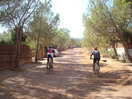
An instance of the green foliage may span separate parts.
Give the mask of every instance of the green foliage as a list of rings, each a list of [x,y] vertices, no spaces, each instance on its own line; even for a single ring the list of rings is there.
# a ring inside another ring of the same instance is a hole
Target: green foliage
[[[2,0],[0,3],[0,24],[7,26],[9,26],[10,29],[8,30],[13,29],[10,31],[12,36],[11,44],[16,44],[17,38],[18,40],[18,45],[16,46],[19,46],[21,44],[20,40],[21,38],[22,44],[27,44],[25,43],[26,39],[26,36],[23,31],[23,29],[25,25],[25,23],[27,27],[27,23],[32,20],[31,17],[32,19],[32,15],[36,9],[40,2],[39,0]],[[20,37],[20,32],[22,32],[21,35]],[[18,32],[18,37],[17,35]],[[16,49],[19,50],[21,49]],[[20,47],[18,47],[16,47],[18,48]]]
[[[81,47],[81,39],[75,39],[77,38],[73,39],[72,37],[74,47]]]
[[[125,38],[126,43],[131,42],[132,27],[131,22],[132,24],[131,15],[132,9],[130,8],[132,3],[128,0],[114,0],[113,4],[114,5],[110,6],[110,1],[102,0],[90,0],[90,3],[91,5],[88,11],[83,14],[83,22],[85,27],[84,36],[84,40],[82,41],[82,45],[84,46],[91,47],[95,45],[102,47],[106,47],[104,46],[108,43],[110,45],[119,41],[120,41],[120,38],[118,34],[117,36],[117,31],[115,30],[115,26],[113,25],[114,23],[121,32],[124,39]],[[113,21],[111,20],[112,18],[113,20]],[[112,5],[112,2],[111,3]]]
[[[59,16],[58,14],[54,15],[54,14],[51,10],[49,5],[46,3],[42,3],[38,8],[34,14],[33,20],[34,21],[30,22],[29,27],[30,27],[30,31],[28,35],[29,35],[28,40],[31,40],[31,43],[33,39],[35,42],[38,38],[38,35],[40,35],[40,38],[39,39],[41,44],[46,45],[44,46],[49,46],[52,42],[53,38],[56,36],[56,32],[59,21]]]
[[[105,24],[109,21],[106,21],[109,19],[106,19],[106,16],[104,12],[105,7],[104,9],[102,2],[101,4],[101,1],[97,0],[95,4],[92,5],[92,8],[90,8],[91,10],[91,14],[88,18],[87,15],[88,15],[86,11],[86,13],[84,13],[83,17],[84,27],[85,25],[84,39],[83,44],[84,42],[86,43],[82,45],[85,45],[89,47],[94,47],[96,45],[102,47],[104,47],[106,43],[104,42],[107,42],[109,39],[109,35],[110,35],[107,30],[108,28],[106,27],[109,27],[109,24]]]
[[[125,40],[126,41],[129,43],[132,43],[132,32],[127,30],[124,30],[123,28],[122,33]]]
[[[0,23],[1,23],[8,26],[14,27],[19,25],[23,26],[25,22],[27,22],[30,20],[27,20],[35,10],[37,7],[40,1],[38,0],[2,0],[0,3]]]
[[[36,50],[35,46],[33,44],[29,43],[28,46],[29,46],[31,50]]]
[[[70,31],[67,29],[58,29],[58,26],[60,22],[59,15],[60,14],[54,14],[52,10],[51,9],[51,1],[42,3],[37,0],[27,0],[29,1],[21,0],[2,0],[0,3],[0,23],[11,27],[10,31],[8,31],[8,35],[5,34],[7,33],[2,34],[4,38],[4,40],[1,35],[0,38],[1,43],[6,44],[10,44],[15,45],[17,40],[17,38],[19,42],[21,40],[22,44],[28,44],[33,50],[37,48],[38,40],[39,40],[39,44],[38,46],[43,45],[47,47],[51,44],[53,44],[57,49],[62,50],[70,48],[79,47],[80,47],[80,40],[78,39],[74,39],[69,36]],[[20,37],[20,31],[21,33],[21,38]],[[17,32],[18,33],[18,39],[17,37]]]
[[[13,45],[12,38],[12,37],[9,31],[5,32],[4,32],[0,34],[0,44],[2,44]]]
[[[16,41],[17,37],[16,30],[18,28],[13,28],[15,29],[11,29],[6,32],[1,33],[0,36],[0,43],[3,44],[12,45],[16,45]],[[22,33],[21,37],[22,35],[21,40],[22,44],[26,44],[26,40],[27,36],[26,36],[25,32],[22,32]],[[20,33],[18,33],[19,35],[20,37]]]
[[[70,39],[69,34],[69,30],[65,29],[61,29],[57,31],[57,34],[54,38],[52,43],[56,46],[57,46],[57,49],[62,50],[67,49],[69,44],[69,37]]]
[[[123,38],[125,38],[126,43],[127,43],[131,42],[132,32],[131,28],[132,30],[132,24],[131,26],[132,21],[131,16],[132,18],[131,14],[132,16],[132,7],[131,9],[132,2],[128,0],[119,0],[121,1],[117,0],[114,0],[113,5],[113,7],[112,14],[114,18],[113,18],[115,23],[116,23],[117,26],[120,30],[122,34]]]
[[[15,28],[10,30],[12,38],[12,41],[14,45],[16,45],[17,37],[17,27],[15,27]],[[24,44],[26,43],[26,38],[27,38],[26,34],[22,31],[21,36],[21,43]],[[19,37],[20,35],[20,30],[23,28],[20,27],[18,34]]]
[[[64,50],[70,48],[80,47],[80,39],[74,39],[69,36],[70,31],[68,29],[62,28],[63,29],[59,29],[57,32],[57,34],[53,39],[52,44],[59,50]]]
[[[120,60],[124,63],[126,63],[127,62],[126,57],[126,55],[124,54],[120,57],[122,57],[122,60]]]

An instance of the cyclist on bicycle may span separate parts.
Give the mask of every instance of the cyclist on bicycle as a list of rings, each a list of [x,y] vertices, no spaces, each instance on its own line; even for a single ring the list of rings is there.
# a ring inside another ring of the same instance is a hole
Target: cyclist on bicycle
[[[94,47],[94,51],[92,53],[90,57],[91,60],[92,56],[93,55],[94,55],[93,64],[93,71],[95,71],[95,62],[98,61],[98,67],[99,65],[100,57],[100,53],[97,49],[97,47]],[[99,66],[99,68],[100,68],[100,67]]]
[[[54,50],[52,45],[51,44],[47,51],[47,67],[48,69],[49,59],[50,57],[52,60],[52,69],[53,67],[53,56]]]

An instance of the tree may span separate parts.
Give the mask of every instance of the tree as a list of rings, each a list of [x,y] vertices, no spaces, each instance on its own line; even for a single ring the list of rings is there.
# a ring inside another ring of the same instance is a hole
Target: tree
[[[16,45],[17,41],[17,27],[15,27],[15,28],[10,30],[13,44]],[[27,37],[25,32],[23,30],[21,33],[21,42],[22,44],[26,44],[26,39]],[[20,32],[18,32],[18,37],[20,37]],[[20,27],[19,31],[20,31],[22,27]]]
[[[123,32],[124,28],[132,23],[131,16],[130,14],[132,10],[131,9],[130,7],[131,1],[129,2],[126,1],[128,0],[119,0],[121,1],[114,0],[113,9],[111,13],[110,10],[109,11],[107,7],[107,11],[111,22],[113,26],[114,27],[116,32],[122,43],[124,47],[126,55],[128,58],[130,62],[132,62],[132,58],[129,53],[127,43],[129,42],[125,41],[125,40],[123,36]]]
[[[54,16],[54,13],[51,11],[50,6],[46,1],[45,3],[41,3],[39,7],[34,14],[34,16],[33,20],[30,24],[30,29],[31,31],[29,35],[31,35],[30,37],[34,39],[35,40],[37,40],[37,43],[35,60],[37,63],[38,57],[37,59],[38,55],[38,51],[40,44],[40,43],[46,46],[49,46],[51,43],[53,38],[56,34],[56,30],[58,25],[59,20],[59,16],[58,14]]]
[[[89,16],[89,12],[84,15],[84,19],[85,33],[86,31],[85,36],[84,38],[87,39],[87,36],[91,36],[92,38],[89,37],[89,41],[90,41],[92,45],[95,37],[96,41],[96,42],[102,42],[100,44],[102,44],[103,43],[105,39],[106,39],[106,42],[112,42],[108,44],[111,44],[113,46],[115,53],[115,54],[117,57],[117,53],[115,49],[115,42],[117,42],[119,38],[123,45],[127,56],[130,61],[132,59],[129,54],[127,44],[127,40],[125,41],[123,34],[125,33],[123,29],[128,30],[128,27],[130,27],[131,21],[130,14],[131,10],[130,6],[130,2],[126,2],[126,0],[122,0],[118,1],[119,0],[114,0],[113,5],[114,6],[110,6],[107,4],[111,2],[110,1],[100,0],[91,0],[91,4],[90,9],[91,11]],[[126,34],[128,34],[127,31]],[[99,43],[97,44],[99,45]],[[86,35],[87,34],[89,35]]]
[[[16,36],[17,40],[16,47],[17,49],[16,52],[17,50],[16,55],[16,63],[15,68],[19,68],[19,60],[20,56],[19,58],[20,52],[21,36],[23,29],[23,25],[24,27],[25,23],[29,21],[28,19],[29,19],[36,9],[39,3],[39,0],[3,0],[0,4],[1,5],[0,9],[1,7],[0,12],[0,16],[3,16],[0,18],[0,22],[5,25],[12,26],[10,27],[16,28],[17,38]],[[17,34],[20,33],[20,35]]]
[[[64,50],[68,48],[69,46],[69,42],[70,38],[69,33],[70,31],[68,29],[62,28],[63,29],[59,29],[57,32],[57,35],[54,37],[53,42],[54,45],[57,46],[57,49],[62,50]]]
[[[13,45],[12,38],[10,31],[5,32],[5,31],[2,33],[0,33],[0,44],[2,44]]]

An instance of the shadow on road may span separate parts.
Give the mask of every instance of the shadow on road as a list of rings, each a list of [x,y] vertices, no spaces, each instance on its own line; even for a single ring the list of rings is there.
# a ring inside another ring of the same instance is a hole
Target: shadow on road
[[[82,56],[77,56],[74,54],[62,54],[62,56],[55,59],[54,66],[54,70],[48,75],[47,76],[45,68],[46,66],[46,62],[44,63],[41,62],[28,64],[24,66],[26,70],[22,72],[18,72],[17,75],[13,76],[9,76],[2,79],[0,81],[4,83],[5,87],[1,87],[0,94],[0,99],[17,99],[19,98],[24,99],[25,97],[28,99],[33,99],[31,98],[40,99],[85,99],[83,98],[90,99],[102,99],[102,96],[97,96],[100,94],[97,94],[103,90],[110,92],[116,92],[117,90],[110,86],[113,84],[118,83],[117,80],[121,81],[121,75],[124,74],[131,75],[132,72],[128,70],[129,71],[120,71],[122,70],[116,71],[111,71],[103,73],[101,72],[100,78],[99,78],[93,73],[92,68],[92,64],[90,63],[86,64],[81,60],[86,57]],[[122,98],[123,99],[131,99],[131,97],[127,97],[113,96],[112,97],[110,93],[108,94],[103,94],[103,98],[105,98],[118,99]],[[106,64],[101,64],[101,67],[106,66]],[[129,76],[125,76],[123,79],[125,80]],[[130,82],[125,84],[132,84],[132,82],[128,80]],[[90,97],[91,94],[96,94],[92,97]],[[9,74],[12,71],[8,71]],[[64,56],[68,56],[69,57],[64,57]]]

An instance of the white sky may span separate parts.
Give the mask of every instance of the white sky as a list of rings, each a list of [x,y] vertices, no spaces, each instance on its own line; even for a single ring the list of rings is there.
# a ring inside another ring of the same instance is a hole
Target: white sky
[[[71,31],[70,36],[74,38],[81,38],[83,37],[83,33],[84,29],[82,19],[82,15],[86,10],[88,4],[88,0],[52,0],[52,11],[55,13],[59,13],[60,17],[60,26],[58,27],[62,28],[66,28],[70,30]]]

